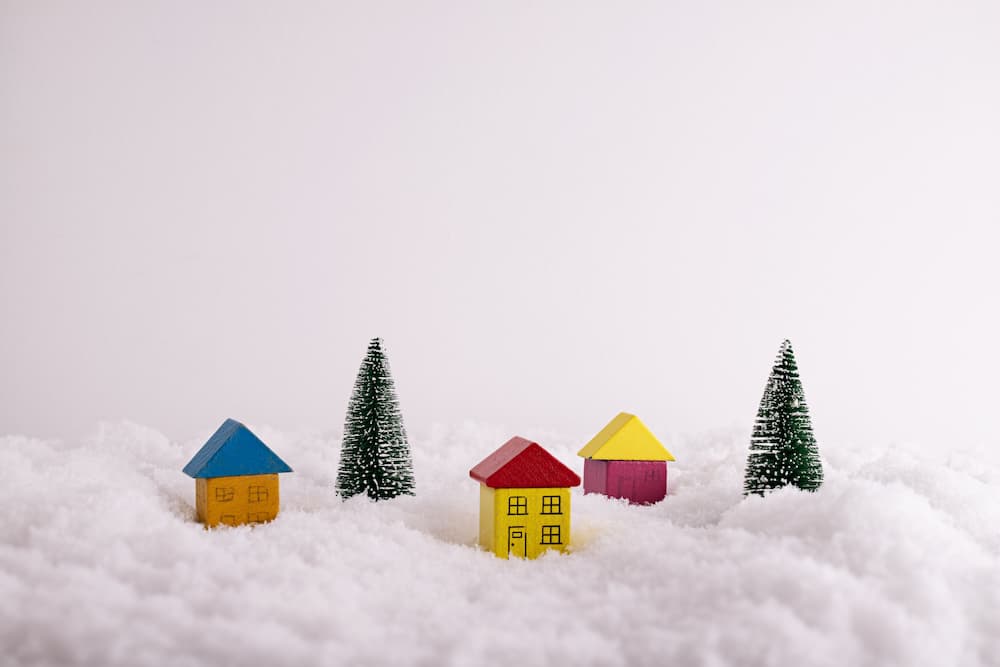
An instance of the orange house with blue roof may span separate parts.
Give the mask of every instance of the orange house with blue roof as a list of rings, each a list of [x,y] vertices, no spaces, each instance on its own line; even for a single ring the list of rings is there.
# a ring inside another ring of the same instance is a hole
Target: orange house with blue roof
[[[184,468],[183,472],[195,479],[197,519],[208,527],[266,522],[275,519],[279,510],[279,474],[293,470],[243,424],[228,418]]]

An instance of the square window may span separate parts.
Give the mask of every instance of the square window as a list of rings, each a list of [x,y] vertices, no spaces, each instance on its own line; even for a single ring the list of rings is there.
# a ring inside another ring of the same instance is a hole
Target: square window
[[[248,513],[248,523],[261,523],[269,521],[271,517],[265,512],[260,512],[256,513]]]
[[[524,496],[510,496],[508,502],[508,515],[527,515],[527,498]]]
[[[561,526],[556,525],[554,526],[542,526],[541,544],[546,545],[557,545],[562,544],[561,539]]]
[[[234,497],[234,487],[217,487],[215,490],[215,500],[219,502],[225,502],[232,501]]]
[[[554,496],[543,496],[542,503],[542,514],[562,514],[561,509],[561,497],[556,495]]]
[[[261,502],[266,502],[268,499],[268,491],[267,487],[261,486],[250,486],[248,490],[248,500],[250,503]]]

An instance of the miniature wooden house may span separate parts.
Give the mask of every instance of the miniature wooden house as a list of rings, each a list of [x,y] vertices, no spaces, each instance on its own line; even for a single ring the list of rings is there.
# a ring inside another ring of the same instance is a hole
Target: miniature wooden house
[[[275,518],[279,510],[279,488],[278,473],[292,472],[291,468],[245,426],[234,420],[228,418],[184,468],[183,472],[196,479],[196,504],[198,520],[210,528],[219,524],[232,525],[266,522]]]
[[[621,412],[579,451],[578,455],[585,458],[584,471],[584,493],[601,493],[614,498],[623,498],[634,504],[646,504],[658,502],[667,495],[667,461],[675,461],[674,457],[636,416]]]
[[[549,549],[564,550],[570,541],[570,488],[580,484],[580,477],[538,444],[520,437],[514,437],[470,470],[470,476],[480,483],[480,514],[479,545],[504,559],[512,555],[525,558],[534,558]]]

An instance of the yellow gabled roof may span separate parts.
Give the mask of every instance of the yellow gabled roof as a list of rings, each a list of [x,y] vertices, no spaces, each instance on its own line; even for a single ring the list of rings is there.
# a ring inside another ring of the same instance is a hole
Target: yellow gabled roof
[[[674,457],[636,416],[623,412],[618,415],[579,451],[578,455],[585,458],[604,460],[675,461]]]

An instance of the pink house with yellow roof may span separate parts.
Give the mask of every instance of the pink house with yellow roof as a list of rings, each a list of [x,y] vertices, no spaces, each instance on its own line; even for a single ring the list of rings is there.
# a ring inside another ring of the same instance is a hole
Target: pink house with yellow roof
[[[634,504],[648,504],[657,502],[665,498],[667,491],[667,462],[675,460],[673,456],[636,415],[622,412],[610,422],[579,451],[578,455],[585,459],[583,484],[585,493],[599,493],[615,498],[623,498]]]

